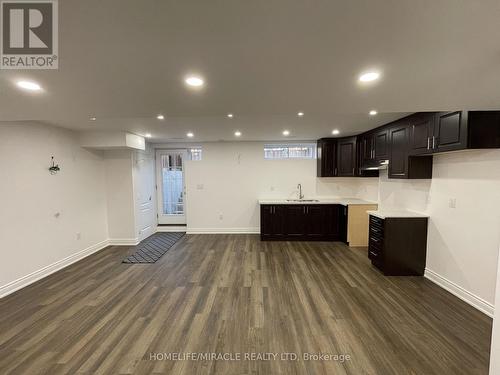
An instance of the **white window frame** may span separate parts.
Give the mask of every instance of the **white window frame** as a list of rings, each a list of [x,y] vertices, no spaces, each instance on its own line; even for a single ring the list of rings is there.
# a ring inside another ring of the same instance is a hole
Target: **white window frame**
[[[203,148],[200,146],[192,146],[194,147],[189,147],[187,148],[188,160],[193,161],[201,161],[203,158]],[[200,150],[199,151],[199,158],[193,158],[193,151],[197,150],[196,151]]]
[[[282,143],[284,142],[276,143],[266,143],[263,148],[264,152],[264,159],[267,160],[308,160],[317,158],[317,148],[315,142],[309,142],[305,141],[303,142],[290,142]],[[311,156],[290,156],[288,150],[287,156],[281,157],[266,157],[266,149],[273,147],[278,148],[283,148],[302,147],[306,147],[311,148],[312,154]]]

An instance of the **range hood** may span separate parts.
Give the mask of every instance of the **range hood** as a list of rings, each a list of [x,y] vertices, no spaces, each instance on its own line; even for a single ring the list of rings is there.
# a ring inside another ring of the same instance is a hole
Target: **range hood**
[[[374,160],[367,163],[360,169],[364,170],[381,170],[386,169],[388,168],[389,160],[385,159],[381,159],[383,160]]]

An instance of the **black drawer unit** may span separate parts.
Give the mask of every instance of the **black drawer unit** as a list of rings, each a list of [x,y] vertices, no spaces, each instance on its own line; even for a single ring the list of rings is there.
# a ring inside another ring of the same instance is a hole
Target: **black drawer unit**
[[[369,239],[368,256],[374,266],[381,270],[386,275],[400,276],[415,275],[420,276],[424,274],[426,259],[427,227],[428,218],[422,217],[410,217],[400,218],[392,217],[383,219],[370,214],[369,229]]]

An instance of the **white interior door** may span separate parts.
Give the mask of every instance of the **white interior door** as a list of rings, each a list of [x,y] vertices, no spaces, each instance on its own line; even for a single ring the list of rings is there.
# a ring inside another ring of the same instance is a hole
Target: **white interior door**
[[[135,157],[136,158],[135,167],[135,179],[134,177],[136,194],[137,214],[137,223],[139,231],[139,240],[141,241],[154,233],[156,225],[155,205],[154,200],[155,169],[154,154],[143,152],[138,152]]]
[[[185,182],[184,166],[187,159],[187,150],[158,150],[156,155],[157,165],[158,210],[158,224],[186,224],[186,216],[185,211],[186,205]]]

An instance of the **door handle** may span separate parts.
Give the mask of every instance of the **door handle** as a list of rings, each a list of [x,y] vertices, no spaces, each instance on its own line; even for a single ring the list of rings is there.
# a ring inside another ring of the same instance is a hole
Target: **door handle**
[[[430,148],[430,137],[427,137],[427,150],[431,149]]]

